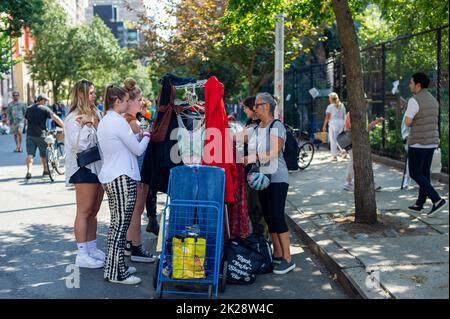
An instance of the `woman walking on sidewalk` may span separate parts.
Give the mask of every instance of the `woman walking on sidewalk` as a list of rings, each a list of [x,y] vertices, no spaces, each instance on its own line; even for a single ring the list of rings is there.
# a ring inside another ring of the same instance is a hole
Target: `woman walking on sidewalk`
[[[286,223],[285,216],[285,204],[289,185],[288,182],[288,170],[283,155],[283,151],[286,138],[286,131],[284,125],[279,121],[274,119],[274,114],[276,103],[273,97],[268,93],[259,93],[256,97],[255,108],[255,112],[257,116],[261,121],[259,125],[253,129],[248,129],[250,137],[248,148],[248,155],[244,160],[245,163],[257,163],[260,168],[260,173],[249,173],[249,183],[252,187],[254,181],[253,176],[260,181],[261,173],[270,174],[270,179],[268,187],[258,191],[258,196],[273,244],[273,259],[274,267],[273,272],[276,274],[285,274],[297,267],[291,257],[290,248],[289,229]]]
[[[122,114],[128,111],[128,94],[125,89],[110,84],[106,89],[104,110],[105,114],[98,128],[98,139],[104,162],[98,178],[103,185],[108,197],[111,216],[111,222],[108,234],[108,247],[104,273],[104,278],[110,282],[126,284],[137,284],[141,282],[141,278],[131,275],[137,270],[133,267],[127,267],[124,260],[124,251],[127,232],[136,203],[137,189],[137,182],[141,180],[136,156],[143,154],[150,140],[148,129],[143,131],[143,139],[139,142]]]
[[[96,145],[96,128],[99,124],[100,116],[95,107],[94,103],[96,95],[94,84],[87,80],[80,80],[75,85],[72,91],[72,98],[69,113],[64,122],[65,147],[66,151],[65,168],[65,172],[66,184],[74,184],[76,196],[76,204],[77,208],[74,226],[74,231],[78,249],[78,253],[76,259],[75,264],[80,267],[91,268],[100,268],[104,266],[105,255],[101,250],[97,249],[96,235],[97,227],[97,214],[100,209],[104,194],[104,191],[97,176],[100,172],[102,161],[96,161],[82,167],[78,166],[76,157],[76,153],[86,150]]]
[[[325,133],[327,130],[327,123],[329,123],[329,130],[330,149],[332,157],[332,161],[337,161],[337,151],[338,147],[342,152],[342,150],[337,142],[337,136],[343,131],[344,127],[344,122],[346,111],[344,104],[340,100],[338,96],[335,92],[329,93],[329,104],[326,110],[326,115],[322,129]]]

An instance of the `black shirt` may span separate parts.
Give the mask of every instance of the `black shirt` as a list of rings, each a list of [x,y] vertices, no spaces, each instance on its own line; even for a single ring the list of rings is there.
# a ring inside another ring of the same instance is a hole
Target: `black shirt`
[[[39,104],[34,104],[27,109],[25,116],[28,122],[28,126],[27,133],[28,136],[40,137],[42,135],[42,131],[46,130],[46,123],[47,119],[51,118],[53,113],[47,106],[37,105]]]

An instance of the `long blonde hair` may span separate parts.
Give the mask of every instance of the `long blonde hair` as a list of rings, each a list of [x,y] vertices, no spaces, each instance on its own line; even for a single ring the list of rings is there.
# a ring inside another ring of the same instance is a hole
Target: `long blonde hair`
[[[71,101],[69,109],[69,113],[74,112],[72,111],[77,111],[78,115],[84,114],[97,117],[95,109],[95,104],[90,102],[90,98],[89,94],[90,88],[94,86],[93,83],[85,79],[77,81],[72,90],[71,97]]]
[[[338,108],[340,108],[343,104],[340,100],[338,94],[334,92],[333,92],[329,94],[329,97],[333,102],[336,106]]]

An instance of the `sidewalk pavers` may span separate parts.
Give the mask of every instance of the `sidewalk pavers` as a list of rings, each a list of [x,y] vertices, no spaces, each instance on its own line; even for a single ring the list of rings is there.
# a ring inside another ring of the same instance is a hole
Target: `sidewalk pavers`
[[[382,164],[374,164],[375,181],[383,187],[383,191],[375,193],[379,212],[379,225],[370,226],[354,223],[354,202],[353,193],[343,190],[345,175],[346,161],[342,160],[336,163],[332,163],[327,152],[316,152],[313,164],[304,171],[291,173],[287,207],[286,211],[293,225],[314,252],[325,261],[331,271],[335,272],[340,282],[361,298],[449,298],[449,291],[449,240],[448,233],[449,215],[447,207],[432,218],[425,216],[432,203],[428,203],[423,213],[410,212],[407,208],[416,198],[418,190],[417,185],[409,190],[400,190],[402,172]],[[448,199],[448,186],[434,181],[435,187],[444,198]]]

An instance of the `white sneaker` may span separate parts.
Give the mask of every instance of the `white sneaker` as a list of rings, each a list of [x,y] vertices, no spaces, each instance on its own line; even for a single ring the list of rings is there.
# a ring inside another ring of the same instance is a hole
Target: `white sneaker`
[[[89,256],[95,259],[99,260],[103,262],[105,261],[106,256],[104,252],[96,248],[97,249],[89,251]]]
[[[82,255],[78,254],[75,261],[75,264],[80,267],[85,268],[92,268],[90,269],[100,268],[104,267],[104,262],[97,259],[93,258],[88,255]]]
[[[129,266],[127,270],[127,272],[131,275],[137,272],[137,269],[135,267]]]
[[[134,276],[131,276],[124,280],[114,280],[108,279],[109,282],[114,283],[124,284],[133,285],[139,284],[141,281],[142,280],[138,277]]]
[[[347,183],[345,184],[343,189],[347,191],[353,191],[354,189],[354,185],[351,183]]]

